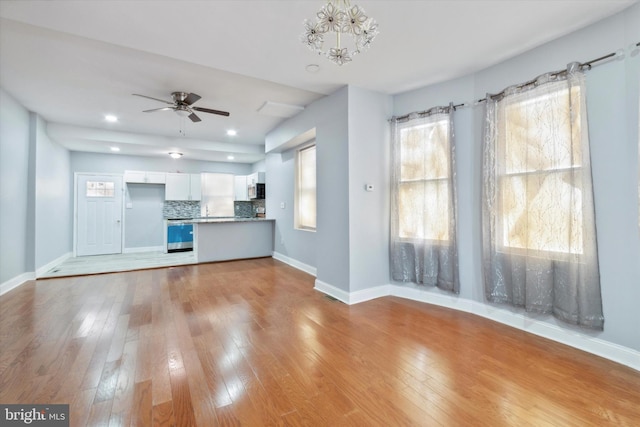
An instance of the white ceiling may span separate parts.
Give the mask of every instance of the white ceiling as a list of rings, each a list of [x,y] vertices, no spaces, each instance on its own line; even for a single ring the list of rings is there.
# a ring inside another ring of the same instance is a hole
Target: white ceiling
[[[306,18],[312,19],[323,2],[319,0],[98,1],[0,1],[0,86],[30,110],[37,113],[50,123],[49,135],[67,148],[78,151],[109,152],[109,146],[119,146],[123,154],[162,155],[175,150],[184,152],[186,158],[226,162],[228,153],[233,153],[237,162],[252,163],[264,157],[264,135],[283,119],[257,113],[265,101],[304,106],[346,84],[350,84],[391,95],[475,72],[622,10],[637,0],[447,0],[443,1],[353,0],[377,20],[381,31],[369,51],[355,58],[353,62],[339,67],[312,53],[298,41]],[[192,123],[171,112],[141,113],[145,110],[164,106],[160,103],[130,95],[136,93],[169,100],[172,91],[195,92],[203,97],[195,106],[230,111],[229,118],[199,112],[202,122]],[[104,114],[117,114],[119,123],[105,123]],[[317,74],[304,71],[307,64],[321,65]],[[225,136],[227,128],[239,131],[236,137]],[[182,126],[186,136],[178,134]]]

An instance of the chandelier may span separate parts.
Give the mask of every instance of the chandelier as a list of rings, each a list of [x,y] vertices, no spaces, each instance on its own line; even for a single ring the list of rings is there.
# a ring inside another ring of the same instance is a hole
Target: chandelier
[[[305,30],[301,37],[301,42],[320,55],[324,55],[330,60],[339,65],[352,61],[352,57],[368,49],[371,43],[378,33],[378,26],[375,20],[365,15],[364,9],[356,5],[351,6],[349,0],[330,0],[317,12],[315,21],[305,20],[304,24]],[[323,50],[325,39],[331,33],[335,33],[336,39],[335,45],[327,50]]]

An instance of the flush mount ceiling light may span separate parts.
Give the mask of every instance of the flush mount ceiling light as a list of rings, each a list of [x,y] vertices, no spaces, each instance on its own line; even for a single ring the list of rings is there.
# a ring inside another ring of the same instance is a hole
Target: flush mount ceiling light
[[[112,115],[105,115],[105,121],[113,123],[118,121],[118,118],[116,116]]]
[[[176,152],[171,152],[167,154],[174,159],[178,159],[182,157],[183,155],[182,153]]]
[[[352,57],[368,49],[371,43],[379,32],[377,22],[367,16],[362,8],[357,5],[351,6],[349,0],[328,0],[327,4],[323,6],[317,14],[315,21],[305,20],[304,24],[305,30],[301,37],[301,42],[320,55],[324,55],[330,60],[339,65],[352,61]],[[324,50],[325,37],[330,35],[335,34],[336,40],[335,45]]]

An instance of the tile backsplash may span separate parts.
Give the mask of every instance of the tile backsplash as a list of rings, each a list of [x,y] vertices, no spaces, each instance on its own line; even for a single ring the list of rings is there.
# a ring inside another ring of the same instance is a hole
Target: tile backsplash
[[[196,218],[201,217],[201,210],[199,201],[165,201],[163,208],[163,218]]]
[[[234,212],[235,216],[240,217],[256,217],[256,209],[260,207],[265,208],[265,200],[255,200],[253,201],[234,201]]]
[[[165,201],[163,207],[163,218],[197,218],[202,217],[200,202],[198,201]],[[239,217],[256,217],[258,207],[265,208],[265,200],[255,200],[253,201],[234,201],[234,216]]]

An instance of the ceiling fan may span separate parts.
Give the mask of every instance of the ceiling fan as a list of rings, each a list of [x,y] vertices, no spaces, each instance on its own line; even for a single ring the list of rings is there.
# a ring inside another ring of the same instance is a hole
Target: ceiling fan
[[[225,116],[230,116],[229,112],[193,106],[193,104],[201,98],[200,96],[194,93],[174,92],[171,94],[173,102],[138,94],[133,94],[133,95],[158,101],[170,105],[169,107],[165,107],[147,110],[142,111],[146,112],[165,111],[172,110],[182,117],[188,117],[193,122],[200,122],[201,120],[195,113],[195,111],[220,115]]]

